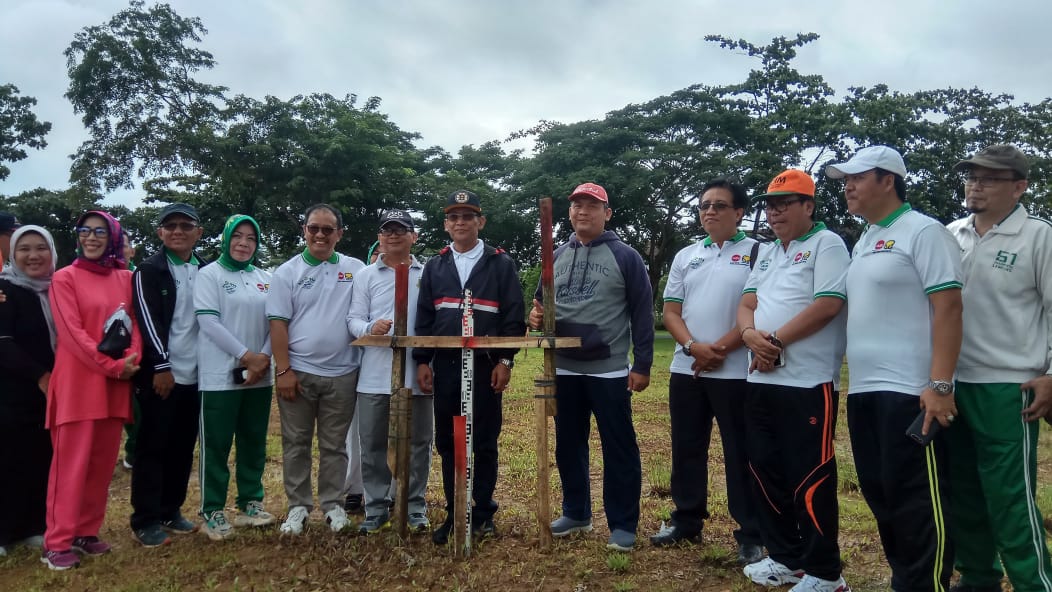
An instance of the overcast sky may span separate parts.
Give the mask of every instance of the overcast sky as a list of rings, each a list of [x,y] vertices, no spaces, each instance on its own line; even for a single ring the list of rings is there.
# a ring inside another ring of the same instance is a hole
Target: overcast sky
[[[219,65],[199,78],[257,98],[270,94],[283,99],[311,92],[382,97],[382,109],[401,129],[422,134],[421,146],[439,145],[454,153],[463,145],[504,138],[543,119],[567,122],[601,118],[606,112],[669,93],[695,83],[714,84],[740,82],[757,63],[702,40],[709,33],[764,44],[773,37],[813,31],[822,38],[801,50],[796,67],[805,74],[821,74],[842,97],[848,87],[884,83],[899,91],[949,87],[974,87],[1013,94],[1021,101],[1038,101],[1052,95],[1052,2],[1045,0],[958,1],[922,0],[850,1],[690,0],[488,0],[174,0],[169,3],[182,17],[198,16],[209,31],[201,46],[212,53]],[[82,27],[102,24],[128,4],[118,0],[0,0],[0,84],[11,83],[38,100],[36,116],[53,124],[46,149],[10,166],[13,174],[0,185],[0,194],[12,195],[36,187],[60,189],[68,185],[69,157],[87,134],[64,94],[68,83],[63,51]],[[112,193],[106,202],[137,205],[141,190]]]

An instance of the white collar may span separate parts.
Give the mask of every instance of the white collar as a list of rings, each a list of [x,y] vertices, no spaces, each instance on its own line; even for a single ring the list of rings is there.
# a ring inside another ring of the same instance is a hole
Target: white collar
[[[449,245],[455,259],[460,259],[464,258],[471,259],[477,259],[482,253],[484,249],[484,243],[480,238],[475,247],[466,252],[462,253],[458,252],[454,247],[452,243]]]

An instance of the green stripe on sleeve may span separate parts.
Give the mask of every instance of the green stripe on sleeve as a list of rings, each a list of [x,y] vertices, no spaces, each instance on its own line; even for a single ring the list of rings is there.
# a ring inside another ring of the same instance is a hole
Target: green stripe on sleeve
[[[195,315],[211,315],[220,316],[220,312],[215,310],[207,309],[200,309],[195,311]]]
[[[669,297],[671,298],[664,298],[664,302],[666,302],[683,303],[683,299],[679,298],[673,298]]]
[[[756,293],[758,289],[754,288],[747,288],[743,290],[742,294]]]
[[[935,285],[925,289],[925,293],[930,295],[931,294],[942,291],[952,289],[962,289],[963,286],[961,282],[955,281],[951,281]]]
[[[269,315],[267,316],[268,320],[276,320],[288,322],[290,321],[290,319],[278,316],[275,316]]]
[[[814,298],[816,300],[822,297],[833,297],[841,299],[846,301],[847,299],[846,295],[838,292],[830,291],[823,292],[815,293]]]

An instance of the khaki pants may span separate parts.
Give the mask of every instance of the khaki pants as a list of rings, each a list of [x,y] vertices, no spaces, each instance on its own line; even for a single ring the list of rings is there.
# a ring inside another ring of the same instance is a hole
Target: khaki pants
[[[278,396],[283,448],[283,479],[289,507],[302,506],[310,510],[314,508],[311,484],[312,442],[316,425],[319,451],[318,494],[321,509],[325,512],[343,504],[342,494],[348,463],[346,437],[355,409],[358,370],[338,377],[325,377],[294,370],[303,391],[291,402]]]

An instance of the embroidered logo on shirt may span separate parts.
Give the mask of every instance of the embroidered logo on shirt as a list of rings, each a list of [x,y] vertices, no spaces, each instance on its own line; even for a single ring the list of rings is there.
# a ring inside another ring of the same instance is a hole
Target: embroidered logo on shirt
[[[793,261],[793,265],[798,265],[796,264],[804,263],[808,261],[811,255],[811,251],[806,251],[804,252],[798,252],[795,256]]]
[[[257,283],[257,288],[260,292],[264,293],[268,293],[270,284],[268,283]]]
[[[300,279],[297,283],[297,287],[301,287],[302,289],[307,290],[312,289],[316,282],[316,278],[312,276]]]
[[[996,256],[992,268],[1004,270],[1009,272],[1013,271],[1015,262],[1016,262],[1018,254],[1002,250],[999,250]]]
[[[759,262],[758,267],[761,272],[763,271],[767,271],[769,267],[770,263],[770,259],[764,259]]]
[[[221,287],[226,293],[230,294],[234,293],[237,289],[237,284],[224,280],[224,281]]]
[[[688,264],[690,269],[697,269],[704,261],[702,257],[693,257]]]
[[[349,282],[353,281],[353,274],[349,272],[339,272],[337,278],[337,282]]]
[[[878,240],[876,244],[874,245],[873,250],[874,253],[879,252],[888,252],[892,250],[896,240],[892,239],[887,241],[883,240]]]

